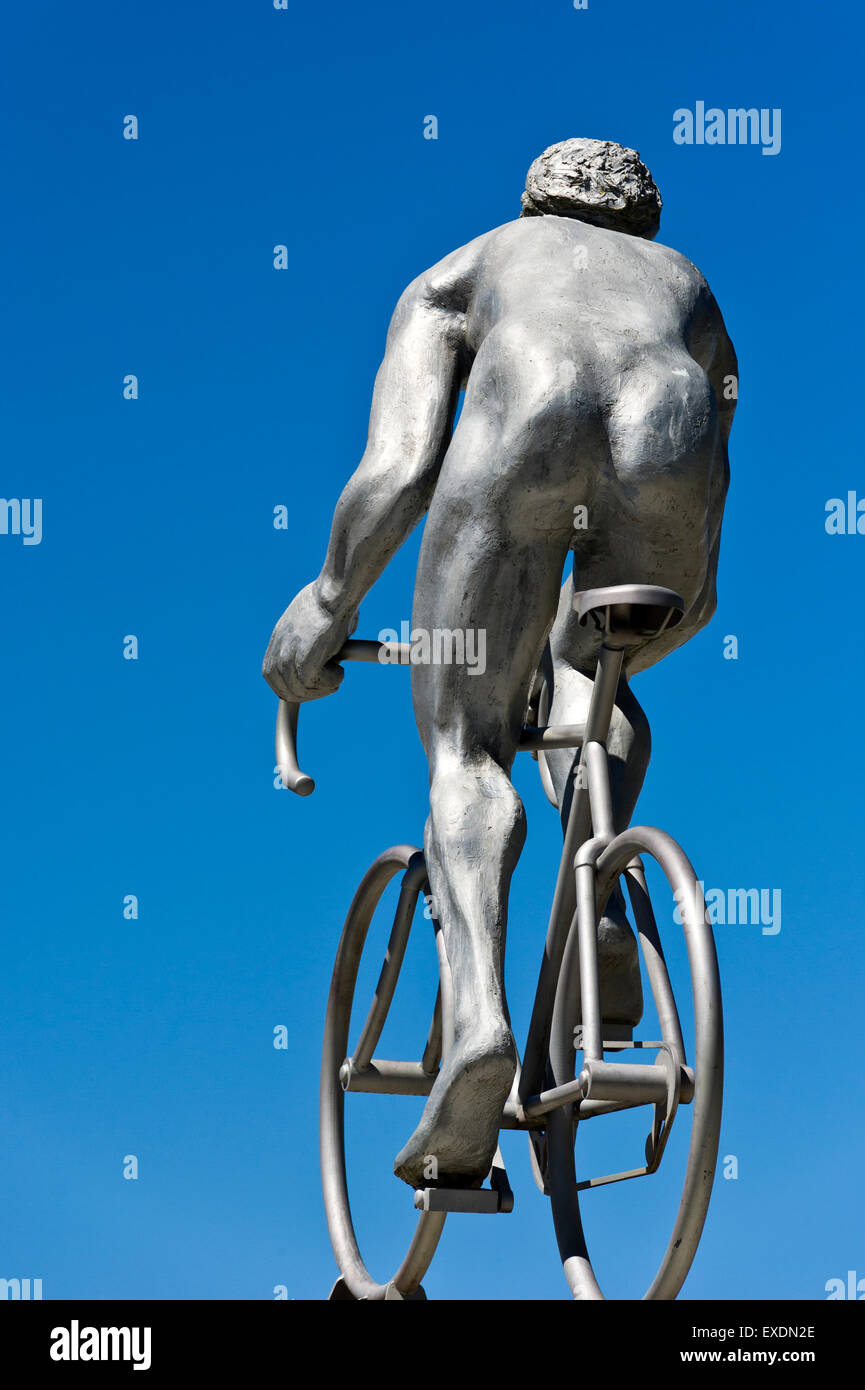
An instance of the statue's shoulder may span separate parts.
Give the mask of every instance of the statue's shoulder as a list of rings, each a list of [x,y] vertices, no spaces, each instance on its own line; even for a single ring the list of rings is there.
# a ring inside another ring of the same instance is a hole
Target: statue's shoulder
[[[723,328],[723,321],[716,301],[706,277],[694,263],[675,249],[658,242],[644,242],[646,254],[654,257],[654,263],[661,267],[673,291],[685,309],[686,315],[693,325],[704,324],[714,332],[718,328]]]
[[[634,238],[651,258],[664,267],[670,275],[693,287],[697,292],[707,287],[707,282],[703,274],[695,264],[679,251],[659,241],[646,241]]]
[[[673,283],[676,296],[683,308],[689,347],[692,356],[709,371],[721,376],[738,373],[735,350],[730,340],[720,308],[705,276],[693,262],[672,248],[653,242],[645,245],[661,258]]]
[[[438,289],[446,288],[474,277],[480,265],[501,228],[497,228],[480,235],[449,253],[427,270],[418,280]]]
[[[400,305],[406,308],[415,305],[432,305],[439,308],[457,307],[471,289],[483,251],[483,246],[489,234],[484,234],[449,253],[416,276],[405,288],[400,298]]]

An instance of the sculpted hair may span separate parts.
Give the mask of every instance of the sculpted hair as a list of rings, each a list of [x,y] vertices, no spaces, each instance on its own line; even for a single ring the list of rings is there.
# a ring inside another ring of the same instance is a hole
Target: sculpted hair
[[[549,214],[572,217],[600,227],[650,239],[654,238],[659,229],[662,200],[652,177],[636,151],[612,142],[572,138],[550,146],[529,166],[520,216],[538,216]]]

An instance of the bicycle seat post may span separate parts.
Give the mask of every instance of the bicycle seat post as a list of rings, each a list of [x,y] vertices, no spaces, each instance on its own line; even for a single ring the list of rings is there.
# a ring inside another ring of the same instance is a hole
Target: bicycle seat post
[[[597,668],[586,723],[586,729],[581,760],[585,761],[585,748],[589,743],[606,741],[609,730],[624,657],[624,649],[608,646],[605,640],[599,651]]]

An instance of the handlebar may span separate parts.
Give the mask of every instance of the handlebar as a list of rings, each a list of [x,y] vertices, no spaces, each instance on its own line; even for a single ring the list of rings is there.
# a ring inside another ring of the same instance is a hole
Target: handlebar
[[[315,781],[300,770],[297,761],[297,732],[299,703],[280,700],[276,726],[275,750],[277,767],[284,787],[305,798],[315,790]],[[333,658],[336,662],[347,660],[395,665],[411,665],[411,644],[361,639],[348,639]],[[578,748],[585,741],[586,725],[560,725],[523,728],[518,750],[539,753],[560,748]]]
[[[315,789],[315,781],[300,770],[297,760],[297,734],[299,703],[280,699],[276,725],[275,747],[276,761],[283,786],[301,796],[309,796]],[[347,660],[366,662],[376,662],[388,665],[410,665],[410,644],[362,639],[348,639],[333,659],[337,662]]]

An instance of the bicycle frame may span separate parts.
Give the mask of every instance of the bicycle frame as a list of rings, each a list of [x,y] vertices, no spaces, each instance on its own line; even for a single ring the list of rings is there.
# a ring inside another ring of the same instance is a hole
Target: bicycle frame
[[[608,756],[606,748],[625,652],[664,608],[676,610],[674,593],[649,586],[622,586],[577,596],[585,612],[607,609],[597,669],[585,725],[523,727],[516,749],[537,755],[546,794],[554,800],[544,752],[554,748],[574,749],[576,773],[525,1052],[499,1122],[501,1128],[528,1131],[536,1181],[550,1200],[564,1272],[575,1299],[603,1299],[588,1253],[577,1201],[582,1190],[649,1174],[658,1168],[680,1102],[694,1105],[682,1196],[669,1243],[645,1299],[675,1298],[687,1274],[703,1229],[717,1159],[723,1079],[723,1035],[717,953],[696,874],[680,846],[663,831],[645,825],[615,831]],[[384,851],[369,869],[352,900],[338,947],[327,1010],[321,1076],[320,1131],[323,1191],[331,1239],[341,1272],[331,1298],[424,1298],[420,1280],[431,1261],[447,1212],[490,1213],[510,1211],[514,1202],[499,1150],[494,1156],[488,1187],[424,1185],[413,1193],[419,1219],[408,1252],[392,1280],[380,1284],[367,1272],[354,1233],[348,1195],[343,1120],[344,1095],[349,1091],[429,1096],[453,1038],[452,987],[441,925],[435,923],[440,985],[421,1061],[388,1060],[375,1054],[400,971],[418,895],[428,887],[422,850],[404,843]],[[621,878],[627,885],[662,1040],[634,1040],[631,1026],[602,1019],[598,937],[599,918]],[[642,1167],[578,1180],[574,1147],[577,1123],[589,1117],[649,1105],[654,1112]],[[680,905],[694,1001],[694,1067],[688,1067],[679,1018],[640,855],[654,858]],[[400,897],[373,1001],[353,1055],[349,1049],[349,1033],[358,968],[369,924],[388,881],[402,870]],[[295,743],[298,707],[281,702],[277,726],[277,762],[285,785],[306,796],[315,785],[297,766]],[[410,665],[410,645],[357,640],[346,643],[336,658]],[[642,1048],[657,1051],[655,1061],[632,1064],[605,1060],[605,1053]],[[542,719],[547,702],[541,689],[537,710]]]
[[[608,734],[625,652],[604,642],[600,650],[586,724],[524,728],[517,751],[531,751],[541,757],[546,749],[569,748],[582,750],[575,769],[573,793],[525,1051],[503,1118],[503,1126],[518,1128],[533,1127],[525,1105],[543,1091],[545,1061],[553,1024],[556,990],[576,903],[575,859],[594,828],[593,844],[603,848],[615,835],[605,741]],[[276,755],[283,783],[302,796],[314,790],[314,781],[299,769],[296,756],[297,706],[281,701],[277,724]],[[587,976],[596,984],[586,990],[583,1042],[585,1058],[603,1060],[600,1008],[597,985],[597,940],[580,941],[580,953],[586,957]],[[351,639],[344,644],[336,659],[399,665],[410,664],[410,644]],[[541,1113],[554,1107],[546,1100]]]
[[[717,1161],[723,1088],[723,1029],[720,980],[714,939],[697,875],[681,847],[664,831],[640,824],[615,832],[607,743],[625,652],[681,620],[686,609],[680,595],[656,585],[616,585],[575,594],[574,607],[582,626],[590,620],[603,636],[585,725],[523,727],[515,750],[535,753],[547,798],[557,804],[544,752],[554,748],[574,749],[576,773],[526,1046],[498,1126],[528,1131],[537,1185],[549,1196],[563,1270],[576,1300],[604,1298],[589,1257],[579,1209],[580,1191],[653,1173],[659,1166],[680,1102],[693,1107],[682,1194],[669,1243],[644,1298],[675,1299],[690,1268],[705,1221]],[[345,1092],[362,1091],[421,1096],[432,1092],[453,1039],[452,986],[441,924],[435,923],[440,985],[421,1062],[391,1060],[374,1055],[395,989],[418,895],[427,884],[422,850],[404,843],[384,851],[369,869],[351,902],[337,952],[327,1009],[321,1078],[320,1131],[323,1190],[331,1239],[342,1275],[330,1297],[381,1298],[425,1297],[419,1282],[431,1259],[447,1212],[493,1213],[511,1210],[513,1199],[499,1150],[493,1158],[488,1187],[444,1186],[433,1180],[413,1194],[419,1219],[406,1257],[392,1280],[381,1285],[366,1270],[354,1233],[347,1188],[343,1116]],[[621,878],[627,887],[661,1035],[660,1041],[634,1040],[632,1026],[602,1019],[598,925]],[[574,1146],[579,1121],[644,1105],[654,1110],[641,1167],[579,1179]],[[694,1010],[694,1064],[688,1067],[679,1016],[640,856],[653,858],[678,902],[686,945]],[[349,1035],[358,968],[369,925],[386,883],[404,869],[400,898],[372,1005],[353,1056],[349,1052]],[[298,768],[295,746],[298,706],[280,703],[275,753],[284,784],[305,797],[315,783]],[[335,658],[409,665],[409,644],[349,640]],[[540,683],[529,695],[538,720],[547,717],[554,673],[547,648]],[[655,1060],[636,1064],[605,1060],[605,1053],[652,1048]]]
[[[595,835],[610,842],[614,831],[608,764],[604,744],[608,734],[624,657],[622,650],[601,646],[586,725],[566,732],[574,737],[560,742],[566,731],[552,728],[538,731],[536,740],[528,730],[519,747],[542,751],[544,747],[569,746],[582,749],[575,769],[573,793],[526,1046],[516,1088],[516,1098],[508,1103],[516,1119],[529,1097],[542,1091],[544,1066],[552,1027],[555,996],[568,936],[576,908],[575,859],[594,825]],[[586,998],[591,1017],[584,1021],[584,1034],[595,1056],[602,1057],[599,1000]],[[592,948],[597,961],[597,942]]]
[[[593,1180],[594,1184],[634,1176],[657,1168],[678,1101],[691,1101],[695,1076],[686,1065],[681,1029],[638,855],[635,851],[611,871],[602,854],[616,839],[606,744],[623,664],[624,647],[605,640],[601,646],[586,724],[523,728],[517,750],[542,754],[552,748],[579,748],[572,798],[525,1051],[502,1115],[502,1128],[540,1129],[551,1110],[578,1105],[581,1118],[650,1103],[657,1108],[648,1167]],[[604,1024],[601,1013],[598,961],[597,917],[623,871],[628,874],[629,895],[643,895],[644,909],[640,934],[652,955],[652,987],[659,1000],[664,1041],[633,1043],[630,1027]],[[389,1062],[375,1068],[353,1066],[345,1079],[345,1089],[428,1095],[435,1078],[416,1064]],[[295,744],[298,706],[280,702],[276,744],[278,765],[284,783],[301,795],[309,795],[315,783],[298,768]],[[410,645],[357,639],[346,642],[336,659],[404,665],[410,662]],[[605,1063],[604,1051],[632,1046],[662,1049],[664,1063],[638,1066]],[[563,975],[571,988],[579,978],[581,990],[580,1040],[558,1015],[570,991],[558,989]],[[583,1068],[574,1080],[575,1048],[583,1050]],[[548,1061],[553,1084],[544,1089]],[[661,843],[661,857],[669,858]]]

